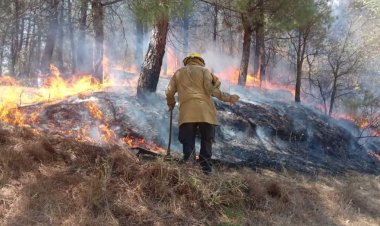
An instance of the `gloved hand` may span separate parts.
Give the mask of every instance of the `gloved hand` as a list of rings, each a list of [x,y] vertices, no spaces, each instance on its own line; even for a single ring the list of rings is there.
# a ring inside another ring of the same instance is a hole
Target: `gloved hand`
[[[214,88],[219,89],[220,89],[221,83],[219,79],[215,76],[213,76],[213,80],[212,83],[214,87]]]
[[[171,111],[174,109],[174,108],[176,104],[176,102],[167,102],[167,104],[170,112]]]
[[[231,95],[230,96],[229,102],[233,105],[237,103],[236,102],[241,98],[237,95],[233,94]]]

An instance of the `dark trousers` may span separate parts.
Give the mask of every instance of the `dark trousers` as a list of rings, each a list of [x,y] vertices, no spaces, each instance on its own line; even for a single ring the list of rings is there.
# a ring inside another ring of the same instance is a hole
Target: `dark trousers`
[[[214,125],[207,123],[201,122],[203,123],[186,123],[182,124],[179,128],[179,141],[183,144],[183,148],[184,160],[186,162],[191,158],[195,158],[195,141],[197,130],[198,128],[201,136],[201,146],[199,158],[202,168],[207,171],[211,170],[211,162],[210,162],[212,154],[212,143],[214,138],[215,130]]]

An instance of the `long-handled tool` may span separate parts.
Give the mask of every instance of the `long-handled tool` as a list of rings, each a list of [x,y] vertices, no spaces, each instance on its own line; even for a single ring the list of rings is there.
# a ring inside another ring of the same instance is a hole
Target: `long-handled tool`
[[[171,155],[171,151],[170,146],[171,148],[172,131],[172,123],[173,113],[173,109],[171,109],[170,112],[170,118],[169,133],[169,139],[168,144],[167,155],[165,156],[169,156]]]

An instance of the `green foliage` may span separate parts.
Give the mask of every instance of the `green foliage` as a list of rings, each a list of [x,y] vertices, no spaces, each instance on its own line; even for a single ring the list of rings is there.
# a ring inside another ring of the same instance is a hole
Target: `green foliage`
[[[137,19],[143,22],[152,23],[163,18],[168,18],[176,16],[183,16],[187,12],[189,12],[192,8],[192,0],[132,0],[132,9],[135,14]]]
[[[319,1],[319,0],[281,0],[276,3],[276,8],[277,10],[270,19],[271,27],[276,28],[280,30],[286,31],[294,29],[303,29],[313,24],[329,24],[332,22],[331,11],[330,7],[328,6],[327,1],[323,0]]]
[[[311,23],[320,22],[324,24],[328,24],[332,22],[332,19],[330,15],[331,11],[328,5],[328,0],[267,0],[263,2],[262,8],[259,7],[259,0],[237,0],[234,2],[237,10],[248,15],[250,22],[255,23],[258,18],[258,13],[261,9],[265,17],[265,23],[267,28],[271,28],[282,31],[288,31],[294,29],[301,29],[307,26]]]

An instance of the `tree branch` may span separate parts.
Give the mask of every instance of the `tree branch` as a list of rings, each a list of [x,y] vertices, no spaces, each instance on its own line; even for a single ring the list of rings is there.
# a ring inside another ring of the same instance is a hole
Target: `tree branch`
[[[245,13],[236,9],[234,9],[224,5],[215,3],[216,2],[212,2],[205,0],[198,0],[198,1],[208,4],[215,6],[217,6],[223,9],[229,10],[233,12],[240,13],[240,14],[243,13]]]
[[[125,0],[112,0],[114,1],[103,3],[101,3],[101,6],[105,7],[103,6],[107,6],[120,2]]]

